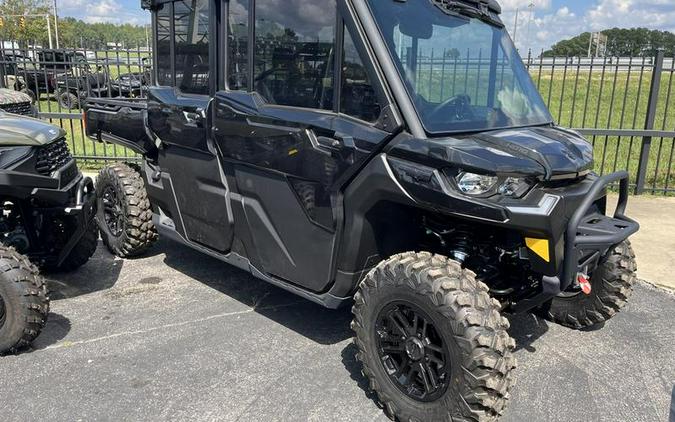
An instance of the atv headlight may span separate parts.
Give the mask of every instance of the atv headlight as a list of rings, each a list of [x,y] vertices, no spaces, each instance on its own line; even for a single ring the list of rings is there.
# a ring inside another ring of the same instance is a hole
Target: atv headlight
[[[528,192],[532,184],[528,179],[524,178],[490,175],[485,175],[462,171],[455,178],[456,185],[460,192],[469,196],[489,196],[498,194],[509,197],[520,198]]]
[[[532,185],[530,181],[524,178],[511,177],[507,177],[499,186],[498,191],[501,195],[518,198],[522,197],[529,190]]]
[[[455,180],[458,188],[461,192],[467,195],[474,196],[482,195],[488,193],[494,188],[498,181],[496,176],[483,175],[469,172],[463,172],[456,176]]]

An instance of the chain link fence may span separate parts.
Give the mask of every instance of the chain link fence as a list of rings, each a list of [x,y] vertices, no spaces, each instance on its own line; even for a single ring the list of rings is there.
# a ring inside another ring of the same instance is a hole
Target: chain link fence
[[[557,123],[578,130],[593,143],[596,155],[596,173],[603,174],[628,169],[636,193],[675,194],[675,94],[674,89],[675,61],[660,53],[655,57],[629,58],[597,58],[591,59],[571,57],[545,58],[528,55],[525,64]],[[30,48],[26,49],[5,49],[0,56],[0,85],[34,94],[40,117],[62,127],[68,132],[70,147],[84,167],[97,168],[107,161],[139,159],[133,152],[120,146],[97,144],[85,136],[80,106],[87,97],[144,98],[151,81],[151,52],[140,49],[87,50],[81,49],[66,49],[54,50]],[[473,73],[481,74],[482,61],[463,59],[460,54],[445,53],[436,57],[420,58],[421,67],[427,62],[430,75],[438,69],[455,68],[458,75]],[[478,76],[472,83],[479,85],[482,79]]]

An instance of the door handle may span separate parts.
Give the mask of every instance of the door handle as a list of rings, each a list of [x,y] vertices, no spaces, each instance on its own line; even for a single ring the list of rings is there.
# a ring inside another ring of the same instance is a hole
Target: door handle
[[[342,149],[358,150],[354,138],[350,136],[336,134],[335,137],[331,137],[319,136],[316,138],[319,146],[330,149],[335,150],[344,150]]]
[[[194,112],[183,111],[183,114],[187,123],[190,124],[194,124],[202,121],[203,117],[202,113]]]

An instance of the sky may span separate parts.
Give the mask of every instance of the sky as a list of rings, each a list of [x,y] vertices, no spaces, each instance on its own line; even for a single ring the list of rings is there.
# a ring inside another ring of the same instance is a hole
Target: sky
[[[560,40],[573,37],[585,31],[597,31],[617,27],[625,28],[644,27],[675,32],[675,0],[498,0],[503,9],[502,18],[511,34],[514,36],[516,9],[520,10],[518,27],[515,36],[517,46],[522,53],[530,49],[538,53]],[[140,24],[149,23],[149,14],[140,9],[140,0],[57,0],[60,16],[71,16],[89,22],[103,22]],[[530,3],[535,6],[529,8]]]

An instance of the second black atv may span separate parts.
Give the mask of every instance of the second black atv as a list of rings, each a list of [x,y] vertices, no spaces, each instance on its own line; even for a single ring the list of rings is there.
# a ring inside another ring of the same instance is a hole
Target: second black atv
[[[49,306],[45,284],[39,273],[39,269],[46,271],[71,271],[85,264],[97,249],[98,229],[93,221],[95,210],[95,193],[92,180],[82,175],[69,151],[63,129],[35,119],[0,112],[0,201],[2,208],[0,215],[0,353],[17,350],[29,344],[38,335],[46,320]]]
[[[87,131],[93,138],[131,147],[144,158],[142,166],[112,165],[100,172],[98,221],[106,244],[120,257],[143,252],[159,234],[251,272],[255,276],[330,308],[353,304],[355,341],[364,372],[387,414],[402,421],[494,420],[504,411],[514,379],[514,340],[508,335],[509,323],[502,313],[535,311],[569,327],[582,328],[608,320],[626,304],[635,278],[635,258],[627,239],[638,230],[638,224],[625,215],[628,190],[627,172],[599,177],[593,173],[593,147],[580,135],[555,125],[499,17],[500,6],[492,0],[313,0],[312,9],[322,13],[297,13],[301,2],[289,1],[283,9],[273,0],[194,2],[143,0],[152,12],[155,32],[154,81],[146,102],[91,98],[86,106]],[[608,213],[607,188],[616,183],[620,193],[618,209]]]

